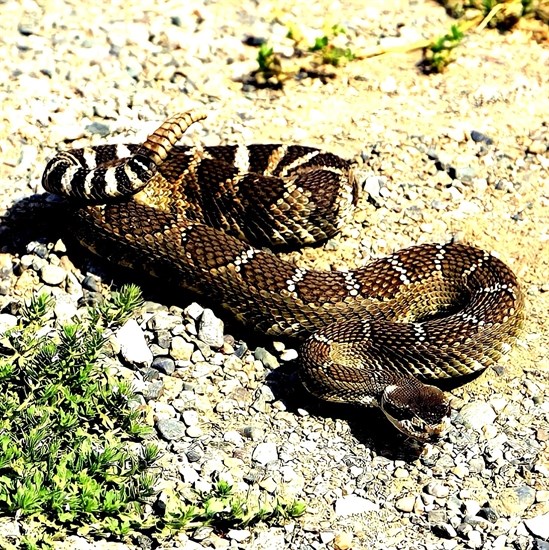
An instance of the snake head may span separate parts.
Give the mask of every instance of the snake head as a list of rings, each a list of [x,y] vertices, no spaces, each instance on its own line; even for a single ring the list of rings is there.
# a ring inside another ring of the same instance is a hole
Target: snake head
[[[407,378],[393,385],[388,385],[383,392],[380,402],[380,407],[395,427],[408,436],[423,442],[436,441],[447,429],[450,408],[448,400],[442,391],[436,387],[424,384],[414,378]]]

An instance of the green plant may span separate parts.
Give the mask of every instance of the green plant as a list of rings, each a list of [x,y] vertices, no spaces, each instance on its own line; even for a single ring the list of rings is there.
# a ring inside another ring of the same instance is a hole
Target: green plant
[[[452,52],[461,42],[464,37],[464,34],[457,25],[452,25],[449,33],[433,41],[426,50],[423,62],[423,70],[427,73],[440,73],[444,71],[448,64],[452,62],[454,58]]]
[[[277,89],[281,88],[286,76],[282,68],[280,57],[274,52],[273,48],[266,43],[263,43],[259,48],[256,60],[259,67],[252,74],[252,79],[255,85],[262,87],[269,87]]]
[[[132,315],[143,301],[138,287],[128,286],[110,295],[103,304],[88,310],[87,316],[71,323],[54,325],[51,315],[54,301],[44,293],[36,295],[22,306],[20,323],[0,336],[0,513],[23,518],[25,522],[25,534],[13,548],[48,549],[56,547],[56,541],[72,532],[82,535],[122,538],[135,530],[144,530],[161,538],[178,529],[211,525],[220,531],[235,526],[246,526],[260,521],[277,522],[303,515],[306,505],[297,501],[286,503],[278,499],[270,500],[264,496],[236,494],[231,484],[219,480],[209,494],[197,494],[192,500],[172,493],[165,513],[157,513],[143,506],[155,497],[160,469],[156,466],[161,453],[158,445],[143,440],[150,430],[143,420],[143,412],[130,406],[135,397],[130,383],[110,375],[105,366],[105,331],[115,327]],[[0,547],[10,548],[10,543],[0,536]]]
[[[305,513],[306,507],[305,503],[295,500],[290,502],[286,502],[278,498],[269,498],[262,494],[256,496],[237,494],[231,484],[223,481],[218,481],[211,492],[197,495],[196,499],[191,506],[184,506],[172,499],[168,504],[168,511],[165,518],[165,527],[167,531],[184,527],[191,528],[208,525],[222,531],[235,527],[242,528],[261,522],[274,523],[300,517]]]
[[[58,326],[46,325],[54,302],[45,293],[38,294],[22,306],[20,324],[2,335],[0,351],[0,390],[3,396],[0,407],[0,513],[20,516],[44,526],[55,525],[57,531],[70,530],[114,533],[119,535],[141,523],[140,506],[154,494],[156,475],[153,468],[159,451],[156,447],[141,445],[138,453],[126,443],[138,439],[149,429],[142,420],[142,414],[128,406],[133,394],[129,385],[113,379],[103,367],[104,328],[119,323],[134,311],[142,300],[137,287],[123,287],[86,319]],[[47,539],[46,534],[22,541],[29,549]]]
[[[346,29],[337,23],[326,30],[324,35],[316,37],[313,45],[309,49],[309,51],[318,53],[322,64],[329,64],[337,67],[346,62],[355,59],[355,54],[348,48],[343,48],[333,45],[332,40],[337,36],[346,34]]]

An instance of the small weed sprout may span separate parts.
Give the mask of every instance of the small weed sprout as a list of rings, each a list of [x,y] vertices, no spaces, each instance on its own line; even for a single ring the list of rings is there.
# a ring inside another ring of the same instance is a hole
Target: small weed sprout
[[[428,73],[442,73],[448,65],[454,60],[453,51],[461,42],[464,37],[464,34],[457,25],[452,25],[449,33],[437,39],[430,45],[426,51],[424,59],[422,64],[424,72]]]
[[[309,49],[310,51],[318,54],[322,64],[329,64],[336,67],[355,59],[355,54],[348,48],[339,47],[333,44],[333,39],[339,35],[346,35],[347,31],[344,27],[338,24],[335,24],[327,29],[324,35],[316,38],[313,45]]]

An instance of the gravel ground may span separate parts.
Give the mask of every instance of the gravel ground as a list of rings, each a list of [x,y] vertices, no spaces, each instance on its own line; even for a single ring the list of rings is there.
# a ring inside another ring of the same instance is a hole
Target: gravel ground
[[[295,22],[305,34],[318,35],[325,21],[346,26],[351,49],[367,51],[379,45],[404,44],[445,33],[452,22],[437,3],[334,2],[299,3],[240,0],[167,2],[1,1],[2,78],[0,212],[0,322],[14,322],[13,305],[43,286],[58,298],[57,319],[68,319],[83,306],[82,298],[133,278],[87,256],[64,235],[51,203],[33,195],[43,192],[39,181],[46,162],[61,148],[108,141],[139,141],[168,114],[199,106],[211,115],[184,137],[183,143],[290,142],[320,146],[358,161],[364,191],[352,223],[323,247],[290,254],[300,265],[332,269],[361,266],[369,259],[415,243],[459,239],[496,252],[517,272],[528,298],[528,314],[524,334],[500,369],[492,369],[471,383],[452,390],[454,405],[452,428],[440,443],[419,450],[393,430],[378,411],[323,404],[306,395],[297,382],[292,344],[257,339],[199,297],[175,296],[142,279],[147,300],[142,316],[117,335],[119,370],[135,381],[163,446],[164,490],[207,489],[219,476],[240,487],[305,500],[309,509],[303,517],[283,527],[234,530],[222,536],[205,529],[176,536],[161,548],[324,549],[549,548],[548,366],[549,224],[549,52],[546,29],[519,28],[505,35],[488,30],[468,38],[457,59],[443,75],[424,76],[418,71],[419,51],[354,61],[336,70],[336,78],[290,78],[282,90],[256,89],[243,82],[256,65],[257,50],[243,42],[247,36],[266,37],[285,57],[293,53],[285,24]],[[93,542],[88,548],[140,548],[145,542],[136,543]],[[21,528],[19,521],[1,521],[2,534]],[[73,538],[62,548],[86,548],[83,539]]]

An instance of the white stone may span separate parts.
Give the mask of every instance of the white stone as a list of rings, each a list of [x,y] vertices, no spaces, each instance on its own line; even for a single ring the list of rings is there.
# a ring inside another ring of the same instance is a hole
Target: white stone
[[[387,76],[380,84],[379,87],[380,91],[387,94],[396,93],[398,90],[398,86],[395,78],[391,76]]]
[[[242,542],[246,540],[250,537],[250,531],[246,530],[244,530],[230,529],[227,534],[228,538],[229,538],[238,542]]]
[[[533,535],[543,540],[549,539],[549,513],[545,513],[526,520],[524,522],[525,526]]]
[[[184,312],[186,316],[196,321],[202,314],[204,310],[204,308],[197,303],[195,301],[185,308]]]
[[[288,362],[297,359],[298,355],[298,354],[297,350],[293,349],[287,349],[281,353],[280,358],[283,361]]]
[[[405,512],[409,512],[413,511],[416,500],[414,496],[406,496],[397,500],[395,504],[395,508],[400,511]]]
[[[129,319],[116,333],[116,339],[120,346],[121,354],[127,363],[137,366],[150,366],[153,360],[153,356],[147,344],[144,334],[142,330],[134,319]]]
[[[204,310],[200,319],[198,330],[198,338],[213,348],[218,349],[222,347],[224,342],[223,336],[224,326],[223,321],[217,317],[211,309],[204,309]]]
[[[199,419],[198,414],[195,410],[187,410],[182,413],[182,419],[186,426],[189,427],[195,426],[199,423]]]
[[[63,267],[47,264],[41,268],[40,272],[40,276],[43,282],[49,285],[53,286],[57,286],[64,282],[67,275],[67,273]]]
[[[492,424],[496,418],[496,414],[492,407],[488,403],[482,402],[474,402],[466,405],[461,409],[460,414],[463,425],[473,429],[479,433],[484,427]]]
[[[363,513],[371,511],[379,511],[379,505],[367,499],[354,495],[349,495],[337,499],[335,505],[335,510],[336,516],[346,516]]]
[[[428,484],[426,489],[427,493],[437,498],[446,498],[449,494],[449,488],[445,485],[439,482],[433,481]]]
[[[252,454],[252,459],[262,465],[265,465],[272,462],[278,460],[278,452],[277,447],[275,443],[268,442],[264,442],[257,445]]]
[[[17,319],[15,316],[8,314],[0,314],[0,334],[1,334],[12,328],[14,328],[17,324]]]

